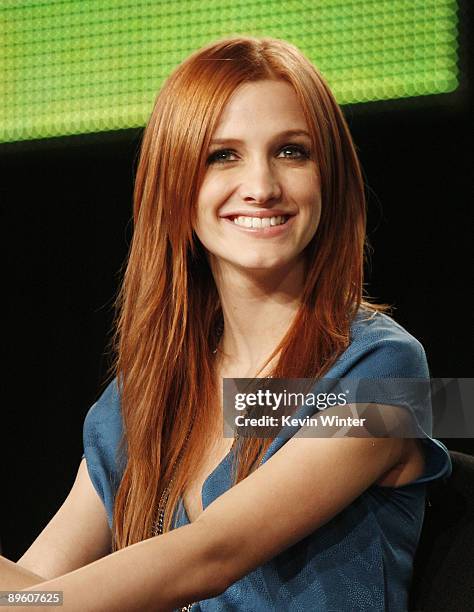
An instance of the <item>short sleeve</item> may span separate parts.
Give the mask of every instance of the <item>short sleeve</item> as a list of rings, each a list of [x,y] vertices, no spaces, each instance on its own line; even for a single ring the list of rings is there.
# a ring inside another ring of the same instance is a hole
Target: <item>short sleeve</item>
[[[421,343],[391,318],[386,315],[372,312],[369,317],[359,316],[354,320],[351,330],[351,342],[347,349],[312,390],[312,394],[316,395],[318,391],[327,391],[334,384],[339,384],[344,389],[349,389],[349,403],[376,404],[388,409],[392,406],[399,406],[408,411],[412,417],[410,423],[410,436],[414,435],[422,441],[425,458],[425,468],[423,474],[411,484],[425,483],[440,478],[450,476],[452,467],[449,452],[441,442],[432,438],[432,418],[429,385],[430,376],[425,352]],[[299,426],[285,427],[269,447],[263,459],[264,462],[297,433]],[[302,422],[305,417],[314,416],[314,404],[305,404],[293,414]]]
[[[109,525],[112,526],[113,505],[116,491],[120,482],[123,464],[118,454],[119,445],[122,433],[122,423],[119,392],[115,379],[106,389],[97,402],[91,406],[84,420],[83,433],[83,458],[85,457],[89,475],[94,486],[106,509]]]
[[[410,484],[424,483],[440,478],[447,478],[451,473],[452,467],[449,452],[445,445],[432,437],[432,418],[429,385],[430,374],[424,349],[420,342],[390,318],[385,315],[378,315],[378,321],[366,335],[360,334],[361,348],[359,355],[345,375],[362,379],[379,379],[380,395],[371,401],[401,406],[409,410],[414,422],[417,436],[422,442],[425,458],[425,468],[423,474]],[[417,387],[416,382],[423,392],[416,391]],[[377,394],[377,384],[372,392]]]

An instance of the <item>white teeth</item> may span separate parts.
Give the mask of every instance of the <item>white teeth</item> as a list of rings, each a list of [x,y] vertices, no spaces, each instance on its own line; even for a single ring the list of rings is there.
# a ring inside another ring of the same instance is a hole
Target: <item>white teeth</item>
[[[286,222],[287,217],[283,216],[279,216],[267,217],[262,218],[242,216],[234,217],[234,223],[240,226],[248,228],[264,228],[268,227],[282,224]]]

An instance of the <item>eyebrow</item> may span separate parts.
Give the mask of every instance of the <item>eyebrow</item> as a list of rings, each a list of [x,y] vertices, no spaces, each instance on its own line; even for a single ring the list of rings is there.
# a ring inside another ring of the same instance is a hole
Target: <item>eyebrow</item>
[[[277,140],[290,137],[299,136],[305,136],[311,138],[310,134],[306,130],[296,129],[290,129],[277,134],[272,140]],[[231,143],[238,144],[242,144],[242,140],[234,138],[215,138],[210,141],[210,145],[226,144]]]

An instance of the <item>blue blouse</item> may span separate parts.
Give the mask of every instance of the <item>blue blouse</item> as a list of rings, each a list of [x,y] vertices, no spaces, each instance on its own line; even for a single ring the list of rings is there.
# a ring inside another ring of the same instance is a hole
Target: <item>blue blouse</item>
[[[451,475],[451,464],[447,448],[439,441],[431,438],[431,415],[429,410],[414,409],[407,398],[406,405],[415,420],[425,453],[425,472],[410,484],[397,487],[373,485],[330,521],[302,540],[232,585],[221,595],[198,602],[193,607],[193,612],[277,612],[290,611],[351,612],[386,611],[401,612],[406,610],[414,557],[424,516],[426,482]],[[351,325],[351,343],[327,374],[326,378],[430,378],[423,346],[402,327],[386,315],[361,310]],[[84,454],[92,483],[103,501],[111,527],[114,496],[121,479],[121,472],[115,454],[122,432],[119,391],[114,380],[89,411],[84,422]],[[233,455],[233,449],[205,480],[202,491],[203,509],[231,487]],[[273,441],[262,460],[267,461],[296,432],[292,431],[286,436],[280,436]],[[190,523],[182,500],[175,515],[177,527]],[[314,407],[302,409],[302,414],[312,415]],[[391,397],[378,398],[381,403],[390,404]],[[398,396],[391,404],[404,405]]]

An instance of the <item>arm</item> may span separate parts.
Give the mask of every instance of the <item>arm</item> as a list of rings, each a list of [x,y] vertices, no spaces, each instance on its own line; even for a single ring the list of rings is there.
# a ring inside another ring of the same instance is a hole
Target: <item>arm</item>
[[[0,590],[19,590],[45,581],[45,577],[40,576],[21,567],[16,563],[0,555]]]
[[[85,459],[80,464],[76,478],[71,490],[62,506],[26,552],[16,563],[0,557],[0,588],[4,590],[16,590],[37,584],[51,578],[59,576],[92,562],[110,552],[111,536],[104,507],[91,482],[87,469]]]
[[[64,590],[64,610],[68,612],[85,610],[100,612],[170,610],[190,602],[215,596],[246,574],[317,529],[350,503],[401,459],[403,452],[404,440],[392,438],[357,438],[309,439],[293,438],[262,466],[213,502],[195,522],[163,535],[140,542],[69,574],[41,584],[41,590]],[[94,588],[100,583],[100,592]]]

